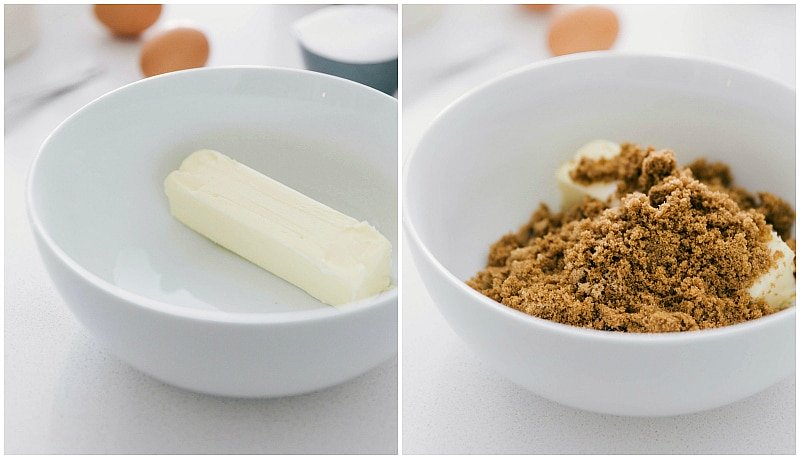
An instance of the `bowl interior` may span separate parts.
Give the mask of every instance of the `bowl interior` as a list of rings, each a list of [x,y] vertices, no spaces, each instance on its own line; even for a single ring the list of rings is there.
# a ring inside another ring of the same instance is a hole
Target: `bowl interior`
[[[523,225],[541,201],[558,210],[561,198],[555,177],[556,168],[571,157],[576,149],[592,139],[636,142],[674,150],[681,165],[701,156],[730,164],[737,183],[752,191],[770,191],[795,205],[795,94],[791,89],[744,71],[708,62],[674,57],[630,56],[605,53],[592,56],[563,58],[515,72],[469,94],[445,111],[426,133],[406,168],[405,196],[406,215],[422,243],[441,264],[459,279],[467,279],[485,266],[489,245],[502,235]]]
[[[215,149],[335,209],[376,226],[393,244],[393,282],[396,286],[397,209],[396,178],[397,108],[394,99],[358,84],[310,72],[261,68],[219,68],[182,72],[145,80],[102,97],[70,118],[46,142],[35,165],[30,184],[32,210],[45,231],[67,256],[95,275],[132,293],[179,306],[244,313],[281,312],[328,308],[299,289],[213,243],[171,217],[162,182],[192,152],[201,148]]]

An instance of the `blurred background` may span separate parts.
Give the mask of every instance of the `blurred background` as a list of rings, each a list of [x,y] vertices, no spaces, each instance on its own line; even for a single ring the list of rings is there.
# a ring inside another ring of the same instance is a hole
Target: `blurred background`
[[[125,365],[96,345],[65,306],[46,273],[36,248],[26,214],[25,187],[31,164],[42,142],[64,119],[99,96],[152,74],[179,68],[248,64],[300,68],[309,67],[294,33],[294,23],[326,10],[342,11],[343,6],[289,5],[170,5],[120,16],[108,9],[96,12],[93,5],[4,5],[5,40],[5,312],[5,453],[395,453],[397,449],[397,360],[391,361],[355,380],[316,394],[269,400],[236,400],[190,393],[159,382]],[[394,46],[394,68],[397,64],[397,7],[375,6],[381,10],[358,14],[375,14],[383,25],[395,20],[387,34],[386,26],[367,30],[387,40],[372,40],[363,47],[325,48],[318,41],[336,17],[318,17],[303,28],[313,50],[328,53],[327,57],[365,62],[365,58],[379,59]],[[357,34],[339,34],[351,42],[331,40],[326,44],[350,45]]]
[[[317,5],[172,5],[137,5],[138,10],[114,10],[114,5],[96,10],[93,5],[5,5],[5,102],[6,128],[12,127],[32,111],[45,105],[54,118],[68,114],[94,98],[120,86],[157,73],[193,67],[235,65],[264,65],[294,68],[307,68],[328,73],[337,73],[318,62],[306,60],[299,36],[316,47],[332,41],[331,36],[340,38],[324,51],[360,61],[359,51],[368,58],[382,52],[388,61],[397,59],[396,6],[373,6],[354,11],[335,6]],[[334,29],[342,22],[356,21],[379,23],[382,30],[348,27],[349,35]],[[314,17],[324,9],[328,17]],[[359,42],[359,33],[370,38]],[[376,40],[386,49],[376,49]],[[395,89],[386,88],[385,92],[394,93]],[[386,9],[390,13],[374,15]]]
[[[794,376],[742,402],[702,413],[668,418],[630,418],[595,414],[562,406],[537,396],[502,378],[481,363],[443,319],[424,287],[405,244],[403,254],[403,392],[403,451],[407,454],[499,454],[591,454],[794,453],[796,433],[796,389]],[[610,50],[624,52],[665,52],[707,57],[735,64],[795,87],[796,52],[795,5],[607,5],[601,8],[572,5],[539,6],[507,5],[403,5],[402,107],[404,159],[412,152],[425,129],[443,108],[471,89],[516,68],[580,49]]]
[[[589,43],[602,50],[610,42],[610,50],[625,52],[671,52],[713,58],[742,66],[795,87],[795,5],[605,5],[616,19],[617,31],[610,39],[609,19],[596,11],[582,11],[578,5],[403,5],[403,73],[403,156],[412,152],[424,128],[443,108],[470,89],[515,68],[552,57],[552,44],[558,45],[554,51],[563,52],[581,38],[581,29],[592,29],[587,24],[597,24],[595,34],[589,36]]]

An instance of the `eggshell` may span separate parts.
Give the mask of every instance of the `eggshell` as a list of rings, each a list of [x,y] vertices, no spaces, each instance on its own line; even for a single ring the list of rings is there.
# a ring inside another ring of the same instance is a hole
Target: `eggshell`
[[[553,6],[556,6],[553,4],[523,4],[522,6],[526,9],[531,11],[540,12],[545,12],[551,10]]]
[[[561,14],[555,17],[551,23],[548,35],[548,45],[551,52],[554,56],[587,51],[604,50],[611,48],[617,37],[619,30],[619,22],[615,13],[608,8],[596,6],[585,6]]]
[[[94,6],[94,13],[98,20],[103,24],[115,35],[125,37],[134,37],[139,35],[145,30],[156,22],[160,15],[162,10],[162,5],[158,4],[142,4],[138,5],[128,4],[99,4]]]
[[[208,60],[210,49],[209,43],[205,35],[199,30],[187,27],[178,27],[163,32],[147,40],[142,47],[140,57],[140,65],[142,72],[146,77],[174,71],[200,67],[204,66]]]

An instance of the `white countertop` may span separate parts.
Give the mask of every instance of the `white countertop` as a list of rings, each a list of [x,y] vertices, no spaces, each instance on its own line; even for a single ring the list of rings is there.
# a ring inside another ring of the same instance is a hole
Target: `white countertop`
[[[795,453],[795,376],[744,401],[712,411],[679,417],[644,419],[600,415],[567,408],[537,396],[501,378],[483,365],[447,325],[425,290],[406,247],[403,252],[403,374],[403,453],[516,453],[520,454],[559,453]],[[517,6],[445,6],[438,21],[426,28],[407,33],[403,41],[403,157],[412,152],[426,125],[448,104],[471,88],[516,67],[547,57],[545,43],[547,16],[521,11]],[[795,87],[795,6],[647,6],[625,5],[614,7],[621,19],[621,34],[615,49],[630,51],[668,51],[711,57],[739,64]]]
[[[354,381],[310,395],[268,400],[227,399],[196,394],[167,386],[127,366],[96,345],[67,309],[44,270],[27,221],[24,190],[28,169],[42,141],[68,115],[105,92],[140,78],[138,71],[138,42],[112,40],[92,17],[91,6],[39,6],[44,35],[34,51],[5,67],[6,98],[92,63],[104,65],[104,73],[75,90],[6,122],[5,154],[5,453],[393,453],[397,451],[397,360],[385,364]],[[269,6],[255,5],[224,7],[183,5],[166,5],[158,26],[175,19],[190,18],[207,31],[212,47],[209,65],[248,64],[302,67],[301,55],[290,35],[289,23],[316,8],[312,6]]]

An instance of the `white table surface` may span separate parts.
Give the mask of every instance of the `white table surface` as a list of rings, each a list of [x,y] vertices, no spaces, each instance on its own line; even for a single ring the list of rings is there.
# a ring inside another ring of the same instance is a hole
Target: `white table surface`
[[[537,396],[501,378],[485,367],[447,325],[428,295],[415,268],[409,250],[403,249],[403,301],[402,446],[404,453],[575,453],[795,453],[795,376],[744,401],[712,411],[679,417],[646,419],[605,416],[567,408]],[[475,86],[509,70],[547,57],[545,43],[547,16],[526,13],[515,6],[448,6],[443,10],[440,19],[427,28],[405,33],[403,44],[403,157],[412,152],[426,125],[451,101]],[[713,57],[751,68],[795,87],[795,15],[794,6],[614,6],[621,19],[621,33],[615,49],[634,51],[667,51]]]
[[[6,98],[92,62],[104,65],[105,73],[76,90],[6,122],[5,145],[5,453],[393,453],[397,451],[397,359],[389,362],[350,383],[309,395],[269,400],[226,399],[195,394],[167,386],[134,370],[96,345],[67,309],[47,275],[38,254],[26,216],[24,190],[29,167],[43,139],[68,115],[103,93],[140,78],[138,71],[138,42],[112,40],[92,17],[91,6],[40,6],[43,34],[40,44],[30,54],[5,67]],[[302,67],[301,55],[289,33],[290,22],[313,10],[313,6],[244,6],[228,7],[167,5],[157,26],[175,19],[192,19],[208,32],[212,49],[209,65],[246,64]]]

